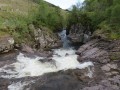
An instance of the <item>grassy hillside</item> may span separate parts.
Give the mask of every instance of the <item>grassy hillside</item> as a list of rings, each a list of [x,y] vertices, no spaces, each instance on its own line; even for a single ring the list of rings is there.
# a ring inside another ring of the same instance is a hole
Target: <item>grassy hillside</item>
[[[61,9],[60,8],[53,5],[49,3],[45,2],[42,0],[0,0],[0,34],[1,36],[7,34],[9,34],[13,36],[16,40],[16,41],[20,43],[23,42],[27,41],[27,38],[30,37],[30,32],[31,32],[28,27],[31,23],[35,24],[37,27],[42,26],[47,27],[52,31],[56,29],[57,29],[58,25],[61,28],[65,22],[66,12]]]
[[[33,13],[34,14],[36,13],[38,8],[38,4],[35,3],[31,1],[27,0],[0,0],[0,28],[12,27],[13,28],[17,26],[18,25],[25,24],[30,21],[30,19],[34,17]]]

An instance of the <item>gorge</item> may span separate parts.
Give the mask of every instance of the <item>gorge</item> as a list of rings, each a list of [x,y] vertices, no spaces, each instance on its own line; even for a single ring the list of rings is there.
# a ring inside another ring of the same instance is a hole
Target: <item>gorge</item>
[[[78,3],[69,10],[64,10],[59,7],[49,3],[43,0],[11,0],[7,1],[5,0],[1,0],[0,3],[0,90],[120,90],[120,21],[119,15],[120,9],[120,0],[84,0],[83,4]]]

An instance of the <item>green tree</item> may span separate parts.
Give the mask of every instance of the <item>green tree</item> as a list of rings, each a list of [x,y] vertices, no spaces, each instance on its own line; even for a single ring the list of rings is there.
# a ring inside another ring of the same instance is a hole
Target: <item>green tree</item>
[[[111,23],[118,24],[120,25],[120,15],[119,17],[120,13],[120,4],[115,5],[112,9],[111,16]]]

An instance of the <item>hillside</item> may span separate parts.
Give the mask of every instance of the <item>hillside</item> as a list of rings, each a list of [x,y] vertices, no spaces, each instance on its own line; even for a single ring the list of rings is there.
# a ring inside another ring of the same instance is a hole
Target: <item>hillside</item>
[[[66,23],[66,18],[67,12],[56,6],[42,0],[4,0],[0,0],[0,43],[1,41],[0,48],[0,52],[4,52],[7,48],[7,51],[9,51],[9,49],[17,48],[21,48],[22,45],[25,44],[33,48],[39,49],[43,48],[47,49],[49,48],[57,45],[56,42],[59,41],[57,35],[54,34],[54,32],[58,32],[58,31],[63,29],[64,26],[65,28],[67,21]],[[12,47],[11,45],[12,43]]]
[[[66,11],[63,10],[58,7],[46,2],[42,0],[8,0],[0,0],[0,36],[8,35],[8,34],[14,37],[16,43],[19,43],[29,41],[31,42],[32,39],[30,34],[34,33],[33,32],[33,30],[29,30],[29,25],[31,24],[35,24],[33,25],[37,28],[41,27],[40,28],[46,27],[48,28],[48,32],[56,31],[61,29],[65,26],[66,22],[65,23],[66,15]],[[27,38],[25,37],[29,37],[29,39]]]

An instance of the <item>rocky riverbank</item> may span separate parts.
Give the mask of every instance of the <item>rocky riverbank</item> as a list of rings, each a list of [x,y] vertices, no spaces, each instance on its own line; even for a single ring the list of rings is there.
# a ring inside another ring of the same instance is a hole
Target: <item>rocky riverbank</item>
[[[115,41],[109,41],[98,39],[94,39],[81,46],[76,53],[78,56],[78,61],[82,63],[87,62],[85,61],[90,61],[94,63],[94,67],[90,67],[90,68],[93,72],[93,74],[91,78],[87,76],[85,76],[87,71],[88,72],[89,72],[89,68],[81,69],[82,70],[77,69],[73,70],[62,71],[55,73],[48,74],[44,77],[41,79],[40,77],[35,83],[30,85],[31,87],[31,89],[30,90],[67,90],[120,90],[120,61],[119,54],[113,54],[115,53],[119,53],[120,51],[120,42],[119,40]],[[110,57],[114,57],[115,56],[113,55],[116,55],[114,59]],[[41,81],[43,82],[40,82]]]
[[[76,53],[78,56],[78,61],[81,62],[90,61],[94,62],[95,67],[94,70],[94,78],[96,78],[96,80],[92,82],[96,82],[98,79],[98,82],[93,85],[88,86],[90,87],[86,87],[82,90],[120,90],[120,56],[119,58],[120,54],[120,40],[110,41],[108,41],[100,39],[94,39],[90,41],[84,45],[80,47]]]
[[[92,40],[83,45],[78,49],[76,53],[78,56],[78,58],[77,58],[80,63],[88,62],[89,61],[93,62],[94,66],[90,66],[83,69],[71,69],[63,71],[63,70],[57,72],[51,73],[47,73],[41,76],[26,77],[20,78],[12,78],[10,79],[0,78],[0,90],[7,90],[8,88],[12,88],[17,85],[19,87],[17,88],[22,88],[22,90],[30,89],[31,90],[120,90],[120,56],[120,40],[110,41],[109,41],[102,39],[90,39]],[[14,63],[19,52],[18,50],[14,50],[4,54],[4,53],[0,55],[0,67]],[[50,61],[53,54],[53,52],[49,51],[41,51],[32,53],[31,48],[30,49],[27,45],[27,50],[24,50],[24,47],[23,50],[25,52],[23,52],[26,57],[34,57],[34,53],[36,55],[47,57],[45,61],[48,62]],[[69,55],[68,53],[67,56]]]

